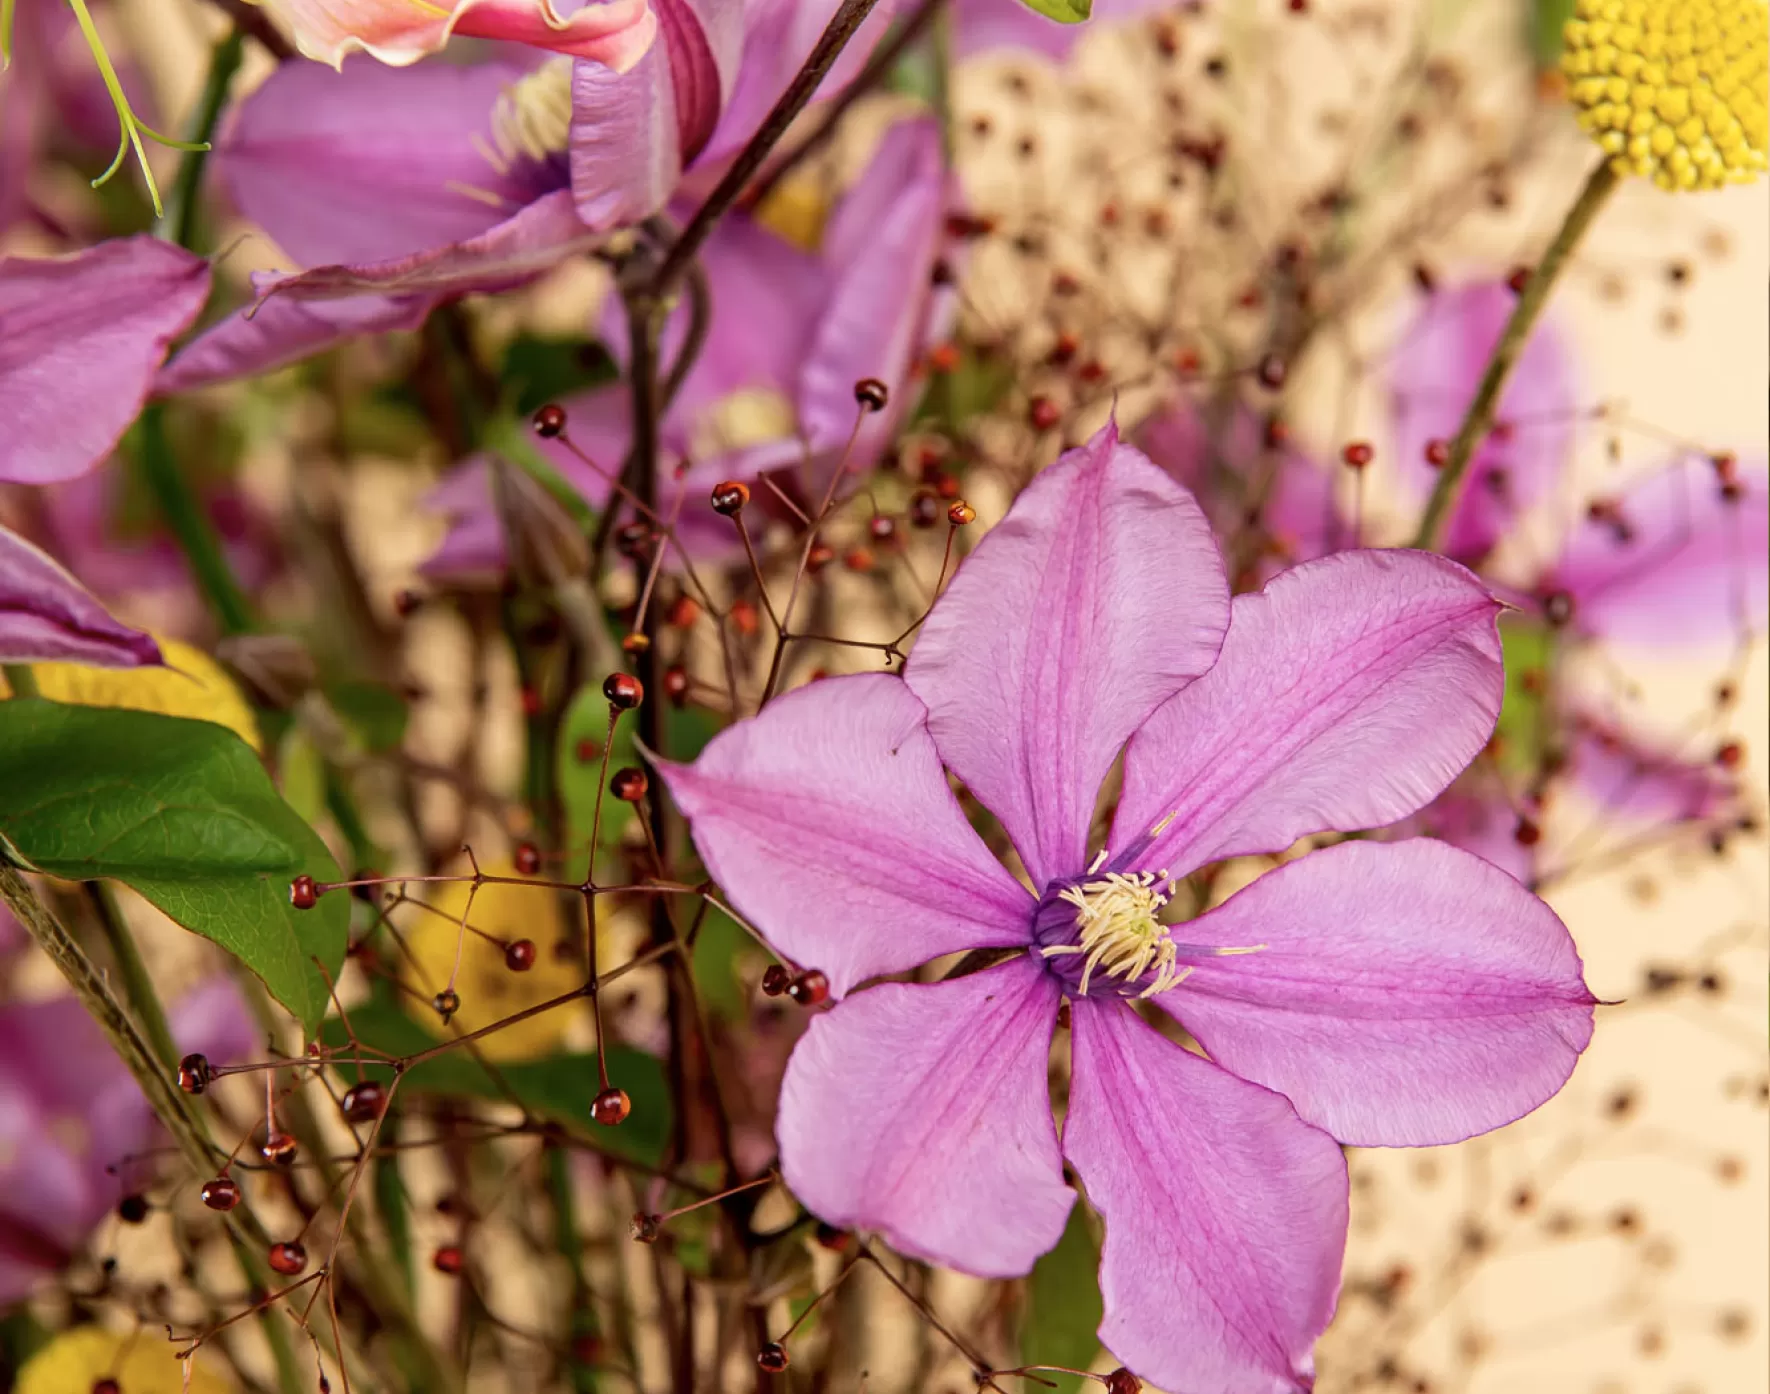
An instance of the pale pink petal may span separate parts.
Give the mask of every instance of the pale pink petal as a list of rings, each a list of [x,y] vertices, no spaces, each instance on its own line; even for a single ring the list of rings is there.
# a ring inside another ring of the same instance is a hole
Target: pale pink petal
[[[1087,836],[1101,783],[1127,737],[1166,699],[1211,666],[1222,640],[1228,612],[1226,579],[1208,525],[1194,500],[1137,450],[1121,444],[1111,423],[1086,445],[1069,452],[1031,484],[962,566],[924,625],[908,663],[906,680],[929,707],[929,726],[944,762],[1003,821],[1037,886],[1081,872],[1087,861]]]
[[[0,259],[0,481],[42,484],[81,475],[110,452],[140,410],[169,344],[193,322],[206,298],[211,277],[208,262],[165,242],[144,235],[107,241],[71,257],[52,260]]]
[[[569,140],[570,172],[578,215],[587,226],[600,231],[637,223],[663,209],[682,177],[684,161],[669,50],[661,41],[629,72],[619,73],[595,64],[576,64],[572,77],[572,118]]]
[[[331,299],[359,294],[440,296],[508,289],[541,274],[594,244],[597,236],[578,219],[569,190],[562,189],[543,196],[479,236],[382,262],[322,266],[298,273],[254,275],[252,282],[261,295],[284,295],[302,299]]]
[[[836,997],[875,975],[905,970],[955,950],[1028,943],[1033,900],[993,857],[970,826],[945,781],[920,701],[898,677],[865,674],[820,680],[772,701],[757,717],[733,725],[714,739],[693,765],[657,762],[671,795],[690,821],[696,847],[711,874],[773,945],[798,964],[823,970]]]
[[[1491,734],[1503,696],[1503,667],[1496,623],[1499,606],[1479,579],[1457,564],[1422,552],[1361,550],[1338,553],[1281,573],[1261,592],[1236,597],[1228,636],[1215,668],[1160,709],[1131,741],[1126,754],[1124,791],[1109,845],[1121,854],[1133,846],[1136,864],[1181,873],[1228,856],[1283,851],[1302,836],[1329,830],[1358,831],[1397,822],[1433,800],[1477,754]]]
[[[542,194],[564,186],[563,169],[518,157],[506,161],[494,150],[493,113],[503,95],[531,71],[522,62],[502,61],[466,65],[437,61],[397,70],[359,59],[340,72],[306,62],[283,64],[228,119],[214,157],[218,174],[240,212],[265,230],[281,250],[304,266],[386,261],[481,235]]]
[[[1073,1000],[1073,1079],[1062,1143],[1106,1229],[1099,1284],[1105,1311],[1099,1337],[1116,1358],[1149,1382],[1188,1394],[1296,1394],[1313,1386],[1313,1344],[1334,1313],[1348,1214],[1348,1180],[1342,1151],[1328,1135],[1303,1122],[1282,1096],[1241,1080],[1160,1036],[1117,1000]]]
[[[1770,601],[1770,476],[1761,463],[1741,468],[1731,490],[1722,485],[1707,460],[1682,462],[1644,477],[1622,493],[1598,519],[1588,515],[1576,526],[1544,588],[1566,593],[1573,599],[1573,622],[1579,632],[1612,641],[1660,645],[1712,642],[1764,632]]]
[[[1591,1036],[1594,1006],[1572,938],[1554,912],[1510,875],[1466,852],[1429,838],[1394,843],[1352,842],[1318,850],[1261,876],[1230,900],[1178,930],[1189,946],[1255,950],[1220,956],[1186,954],[1192,975],[1159,999],[1225,1069],[1285,1094],[1303,1117],[1348,1145],[1421,1146],[1459,1141],[1521,1118],[1561,1089]]]
[[[1058,1241],[1076,1195],[1065,1183],[1048,1093],[1047,1060],[1059,995],[1055,979],[1027,957],[937,984],[883,984],[858,994],[813,1020],[787,1065],[776,1128],[784,1180],[808,1209],[833,1225],[879,1231],[900,1253],[983,1277],[1018,1277]]]
[[[460,0],[448,7],[411,0],[264,0],[267,8],[288,26],[302,55],[337,68],[349,53],[360,50],[388,65],[404,66],[444,47],[451,34],[521,43],[601,63],[624,72],[642,58],[655,35],[656,21],[644,0],[590,0],[579,7],[542,0]]]
[[[165,396],[274,371],[361,335],[418,329],[435,303],[430,297],[361,297],[347,300],[305,301],[279,296],[226,317],[185,344],[163,367],[154,381],[154,395]]]
[[[0,527],[0,663],[70,661],[104,667],[131,667],[161,663],[159,647],[150,636],[120,623],[72,576],[46,554],[10,530]]]
[[[1562,478],[1568,465],[1578,422],[1579,390],[1571,349],[1552,317],[1539,323],[1519,357],[1497,407],[1495,428],[1476,450],[1446,537],[1446,554],[1462,559],[1480,559],[1508,531],[1520,512],[1546,496]],[[1438,477],[1425,455],[1428,441],[1453,439],[1517,298],[1503,283],[1481,282],[1428,295],[1395,351],[1389,378],[1396,446],[1403,480],[1423,499]]]

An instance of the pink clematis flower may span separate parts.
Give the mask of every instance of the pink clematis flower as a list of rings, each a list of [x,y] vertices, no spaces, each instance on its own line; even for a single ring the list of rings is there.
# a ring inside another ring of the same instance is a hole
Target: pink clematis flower
[[[1496,599],[1464,568],[1426,553],[1350,551],[1297,567],[1233,603],[1204,517],[1192,497],[1108,428],[1037,478],[966,562],[923,626],[905,674],[834,677],[793,692],[718,736],[693,765],[659,765],[710,872],[785,957],[823,971],[839,1004],[814,1020],[787,1068],[777,1128],[784,1177],[807,1206],[831,1222],[879,1231],[903,1252],[986,1277],[1021,1275],[1058,1240],[1075,1197],[1062,1178],[1067,1158],[1105,1221],[1102,1340],[1124,1364],[1157,1384],[1195,1394],[1277,1394],[1311,1387],[1312,1346],[1335,1306],[1347,1216],[1347,1176],[1340,1146],[1450,1143],[1518,1119],[1560,1088],[1590,1037],[1593,1005],[1572,940],[1549,907],[1482,860],[1436,841],[1346,842],[1281,865],[1214,909],[1177,923],[1177,888],[1193,870],[1226,857],[1282,852],[1310,833],[1364,830],[1412,814],[1439,794],[1487,740],[1502,698]],[[947,784],[949,770],[999,819],[1026,870],[1026,885],[992,857]],[[1071,1005],[1073,1079],[1060,1141],[1047,1092],[1047,1053],[1062,999]],[[996,967],[936,982],[867,982],[976,948],[1010,952]],[[1102,846],[1089,842],[1098,793],[1123,750],[1123,795]],[[1205,1052],[1188,1051],[1131,1008],[1143,1000],[1174,1016]]]
[[[631,69],[650,50],[659,22],[645,0],[584,0],[560,8],[550,0],[458,0],[442,5],[416,0],[260,0],[284,24],[304,56],[338,68],[347,54],[360,50],[388,65],[404,66],[442,48],[453,34],[525,44],[600,63],[619,73]]]
[[[42,1281],[62,1271],[121,1198],[151,1182],[154,1168],[140,1156],[154,1141],[153,1115],[138,1087],[86,1011],[71,997],[0,1008],[0,1307],[22,1300]],[[180,1048],[227,1059],[246,1055],[256,1044],[256,1031],[232,983],[218,979],[191,992],[169,1011],[171,1031]]]
[[[702,258],[712,308],[707,338],[661,425],[660,489],[667,506],[677,488],[686,492],[678,534],[697,556],[722,555],[738,547],[735,530],[706,502],[712,486],[725,479],[749,481],[774,470],[793,477],[817,499],[839,463],[858,473],[869,470],[893,438],[912,401],[910,373],[915,354],[938,333],[951,301],[930,285],[942,235],[947,194],[938,127],[918,117],[892,126],[863,173],[832,211],[816,254],[804,251],[748,215],[734,212],[711,236]],[[539,443],[556,470],[594,506],[602,507],[631,440],[630,388],[617,382],[564,402],[571,442],[601,468],[591,469],[559,443]],[[434,493],[430,504],[453,519],[452,531],[426,568],[433,576],[502,567],[503,548],[482,461],[467,461]],[[857,418],[855,383],[876,378],[889,390],[886,410]],[[628,327],[617,299],[605,317],[603,339],[624,360]],[[689,318],[684,307],[668,321],[661,350],[666,363],[679,351]],[[680,482],[674,472],[693,462]]]

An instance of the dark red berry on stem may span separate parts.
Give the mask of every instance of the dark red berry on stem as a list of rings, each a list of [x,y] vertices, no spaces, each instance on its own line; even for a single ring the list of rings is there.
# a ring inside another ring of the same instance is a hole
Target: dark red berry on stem
[[[885,383],[875,378],[865,378],[856,382],[854,390],[857,403],[867,411],[876,412],[883,411],[889,401],[889,391]]]
[[[1347,466],[1356,469],[1361,469],[1370,464],[1374,456],[1374,449],[1368,442],[1356,441],[1346,445],[1342,452],[1342,459]]]
[[[1449,460],[1449,443],[1442,439],[1435,438],[1428,441],[1424,448],[1424,457],[1427,463],[1435,468],[1442,468]]]
[[[434,995],[432,1003],[434,1009],[446,1024],[459,1009],[460,1001],[458,993],[452,989],[446,989]]]
[[[385,1109],[387,1101],[386,1089],[379,1083],[372,1080],[365,1080],[347,1090],[342,1102],[343,1113],[350,1123],[371,1123],[380,1117]]]
[[[1140,1380],[1127,1369],[1119,1366],[1106,1377],[1106,1386],[1107,1394],[1141,1394],[1142,1386]]]
[[[778,964],[771,964],[766,969],[761,981],[761,990],[766,996],[777,997],[786,992],[792,980],[792,976],[785,966]]]
[[[523,842],[518,845],[515,851],[514,862],[517,871],[523,876],[532,876],[540,872],[541,858],[539,851],[533,843]]]
[[[821,1247],[834,1252],[845,1252],[852,1244],[853,1236],[850,1231],[820,1221],[816,1227],[815,1236],[817,1242]]]
[[[1519,846],[1529,847],[1537,845],[1541,840],[1541,828],[1535,821],[1527,817],[1520,817],[1514,831],[1514,840]]]
[[[201,1199],[206,1207],[219,1212],[231,1211],[237,1206],[241,1198],[238,1184],[230,1177],[223,1175],[214,1178],[205,1183],[201,1190]]]
[[[678,629],[688,629],[698,620],[701,610],[699,602],[689,595],[680,595],[671,604],[666,615],[666,622],[672,627]]]
[[[819,1004],[828,999],[829,985],[826,975],[819,970],[811,969],[792,979],[786,990],[788,996],[798,1005],[807,1007]]]
[[[612,707],[622,711],[631,710],[640,705],[644,698],[644,688],[639,679],[633,675],[623,672],[609,674],[602,686],[603,694]]]
[[[592,1102],[591,1115],[594,1121],[604,1126],[615,1126],[623,1122],[631,1112],[631,1100],[624,1090],[611,1086],[598,1093]]]
[[[1735,769],[1743,762],[1743,747],[1739,741],[1729,741],[1722,744],[1716,751],[1715,760],[1722,767],[1728,769]]]
[[[1047,431],[1057,426],[1061,419],[1061,411],[1053,400],[1043,395],[1035,395],[1028,403],[1028,419],[1034,430]]]
[[[526,972],[533,968],[537,955],[536,945],[531,939],[523,938],[511,942],[505,949],[505,960],[507,968],[514,972]]]
[[[450,1276],[458,1275],[462,1270],[464,1263],[463,1251],[457,1246],[447,1245],[438,1248],[433,1255],[432,1266],[437,1272]]]
[[[544,439],[554,439],[562,434],[567,424],[567,416],[563,407],[556,403],[550,403],[538,408],[532,419],[532,427],[536,434]]]
[[[297,1150],[296,1140],[290,1135],[279,1130],[269,1131],[259,1149],[265,1160],[279,1166],[288,1166],[293,1163]]]
[[[961,499],[954,502],[948,507],[948,520],[951,525],[957,527],[963,527],[975,521],[977,515],[975,511],[968,503]]]
[[[660,1235],[660,1218],[657,1214],[640,1212],[633,1215],[630,1222],[630,1235],[635,1242],[646,1244],[655,1243]]]
[[[667,668],[663,676],[663,686],[667,698],[676,705],[681,705],[685,702],[689,686],[689,679],[685,668],[678,664]]]
[[[121,1197],[117,1209],[118,1218],[124,1223],[132,1225],[139,1225],[146,1219],[151,1207],[145,1196],[135,1193]]]
[[[1513,269],[1508,276],[1507,281],[1508,288],[1516,295],[1522,295],[1528,286],[1533,273],[1530,267],[1519,266]]]
[[[622,525],[615,534],[616,547],[621,554],[634,561],[645,562],[650,560],[654,539],[651,529],[646,523],[637,520]]]
[[[757,1363],[760,1369],[768,1373],[782,1373],[788,1368],[790,1361],[786,1349],[778,1343],[769,1342],[760,1349],[757,1355]]]
[[[622,650],[629,654],[638,654],[649,650],[651,643],[650,637],[642,631],[634,631],[624,636],[621,642]]]
[[[177,1077],[180,1089],[189,1094],[203,1094],[213,1079],[212,1066],[205,1055],[192,1053],[182,1058],[179,1064]]]
[[[304,1246],[298,1241],[288,1241],[274,1244],[268,1252],[268,1263],[273,1270],[285,1276],[297,1276],[307,1267],[307,1254]]]
[[[611,778],[610,791],[618,800],[629,803],[638,803],[648,791],[648,778],[642,769],[629,766],[616,771]]]
[[[300,875],[293,879],[290,888],[290,901],[295,908],[304,910],[313,908],[317,901],[318,895],[316,884],[310,875]]]

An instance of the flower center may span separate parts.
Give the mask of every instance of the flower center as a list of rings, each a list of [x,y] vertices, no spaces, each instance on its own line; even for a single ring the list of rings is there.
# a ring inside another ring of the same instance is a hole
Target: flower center
[[[1150,997],[1175,987],[1193,970],[1177,966],[1178,947],[1158,916],[1174,889],[1165,871],[1128,874],[1111,872],[1095,877],[1104,860],[1104,852],[1089,870],[1092,878],[1063,889],[1056,898],[1073,907],[1078,942],[1042,947],[1043,958],[1083,955],[1082,974],[1076,991],[1085,997],[1095,970],[1130,985],[1153,971],[1153,977],[1137,996]]]
[[[523,158],[541,162],[567,151],[572,113],[572,59],[563,56],[551,58],[502,92],[492,111],[492,139],[504,166]]]
[[[690,452],[703,459],[794,436],[798,426],[792,402],[778,389],[765,386],[739,387],[720,398],[699,415],[691,431]]]

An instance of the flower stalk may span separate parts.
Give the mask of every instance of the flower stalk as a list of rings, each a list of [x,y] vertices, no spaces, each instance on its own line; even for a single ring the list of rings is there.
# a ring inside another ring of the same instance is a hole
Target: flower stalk
[[[1437,550],[1460,497],[1474,452],[1492,427],[1498,401],[1554,287],[1576,248],[1620,181],[1607,158],[1595,166],[1542,259],[1531,274],[1500,337],[1450,447],[1445,464],[1429,498],[1411,546],[1427,550]]]

